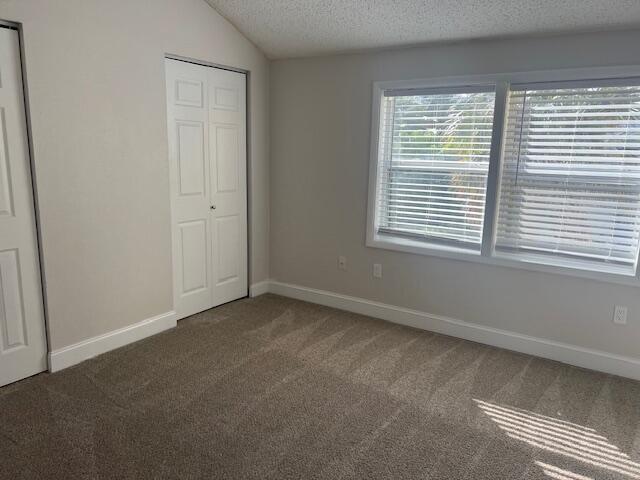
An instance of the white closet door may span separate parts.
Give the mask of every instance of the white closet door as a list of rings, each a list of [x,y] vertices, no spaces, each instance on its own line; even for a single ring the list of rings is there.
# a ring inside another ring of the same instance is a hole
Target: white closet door
[[[46,345],[43,306],[37,244],[33,195],[29,158],[19,46],[18,31],[0,26],[0,385],[4,385],[46,370]]]
[[[246,163],[246,78],[244,74],[168,59],[166,63],[173,250],[174,294],[174,307],[181,318],[247,295],[247,208]]]
[[[211,211],[212,217],[213,304],[217,305],[248,295],[247,236],[246,107],[246,78],[244,74],[208,67],[210,169],[210,179],[211,205],[216,208]]]

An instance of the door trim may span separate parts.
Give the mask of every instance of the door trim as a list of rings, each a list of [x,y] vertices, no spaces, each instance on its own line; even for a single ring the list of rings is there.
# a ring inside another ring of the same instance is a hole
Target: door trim
[[[248,74],[249,70],[239,68],[210,62],[203,61],[191,58],[178,55],[170,54],[165,54],[165,59],[170,59],[198,65],[230,71],[242,74]]]
[[[162,61],[169,59],[217,69],[229,71],[245,75],[245,112],[246,172],[245,176],[246,194],[246,207],[247,237],[246,241],[247,261],[247,289],[243,298],[250,297],[252,255],[251,250],[252,224],[251,188],[252,160],[250,118],[251,109],[250,82],[251,73],[250,70],[240,68],[196,59],[175,54],[165,53]],[[171,193],[169,191],[170,215],[171,225],[173,225],[173,213]],[[172,244],[171,253],[172,277],[172,285],[174,276],[173,273],[174,258],[173,260],[174,249]],[[175,285],[172,286],[172,298],[175,302]],[[167,152],[167,162],[170,163],[169,152]],[[165,89],[167,79],[165,69]],[[177,305],[173,304],[173,310],[175,311]],[[175,319],[178,321],[185,317]]]

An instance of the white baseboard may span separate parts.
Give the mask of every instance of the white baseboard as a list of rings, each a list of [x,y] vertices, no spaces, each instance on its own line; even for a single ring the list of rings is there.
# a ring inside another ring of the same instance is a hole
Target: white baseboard
[[[177,316],[175,311],[170,311],[142,321],[135,324],[94,337],[49,353],[49,371],[55,372],[69,367],[96,356],[156,334],[177,326]]]
[[[268,293],[270,284],[270,280],[263,280],[265,281],[258,282],[251,285],[249,291],[249,297],[253,298],[263,294]]]
[[[623,356],[494,328],[450,318],[372,301],[361,298],[274,281],[269,281],[268,292],[386,320],[392,322],[511,350],[557,361],[576,366],[629,378],[640,380],[640,359]]]

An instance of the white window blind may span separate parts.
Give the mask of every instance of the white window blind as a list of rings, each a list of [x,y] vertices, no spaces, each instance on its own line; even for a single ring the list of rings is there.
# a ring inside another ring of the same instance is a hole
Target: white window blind
[[[635,273],[640,233],[640,86],[618,86],[584,82],[576,88],[560,88],[512,87],[508,101],[496,241],[496,251],[521,256],[531,255],[551,259],[551,263],[574,262],[582,263],[594,269]]]
[[[494,110],[495,92],[484,89],[449,89],[418,92],[398,91],[385,91],[381,102],[376,205],[376,233],[422,238],[432,241],[463,245],[479,250],[482,238],[483,222]]]

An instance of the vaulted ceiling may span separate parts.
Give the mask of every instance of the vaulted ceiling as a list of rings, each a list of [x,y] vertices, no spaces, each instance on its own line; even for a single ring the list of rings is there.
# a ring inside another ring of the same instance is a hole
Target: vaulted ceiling
[[[333,53],[348,51],[469,39],[571,32],[640,27],[640,0],[207,0],[214,8],[231,22],[271,58],[282,58]]]

